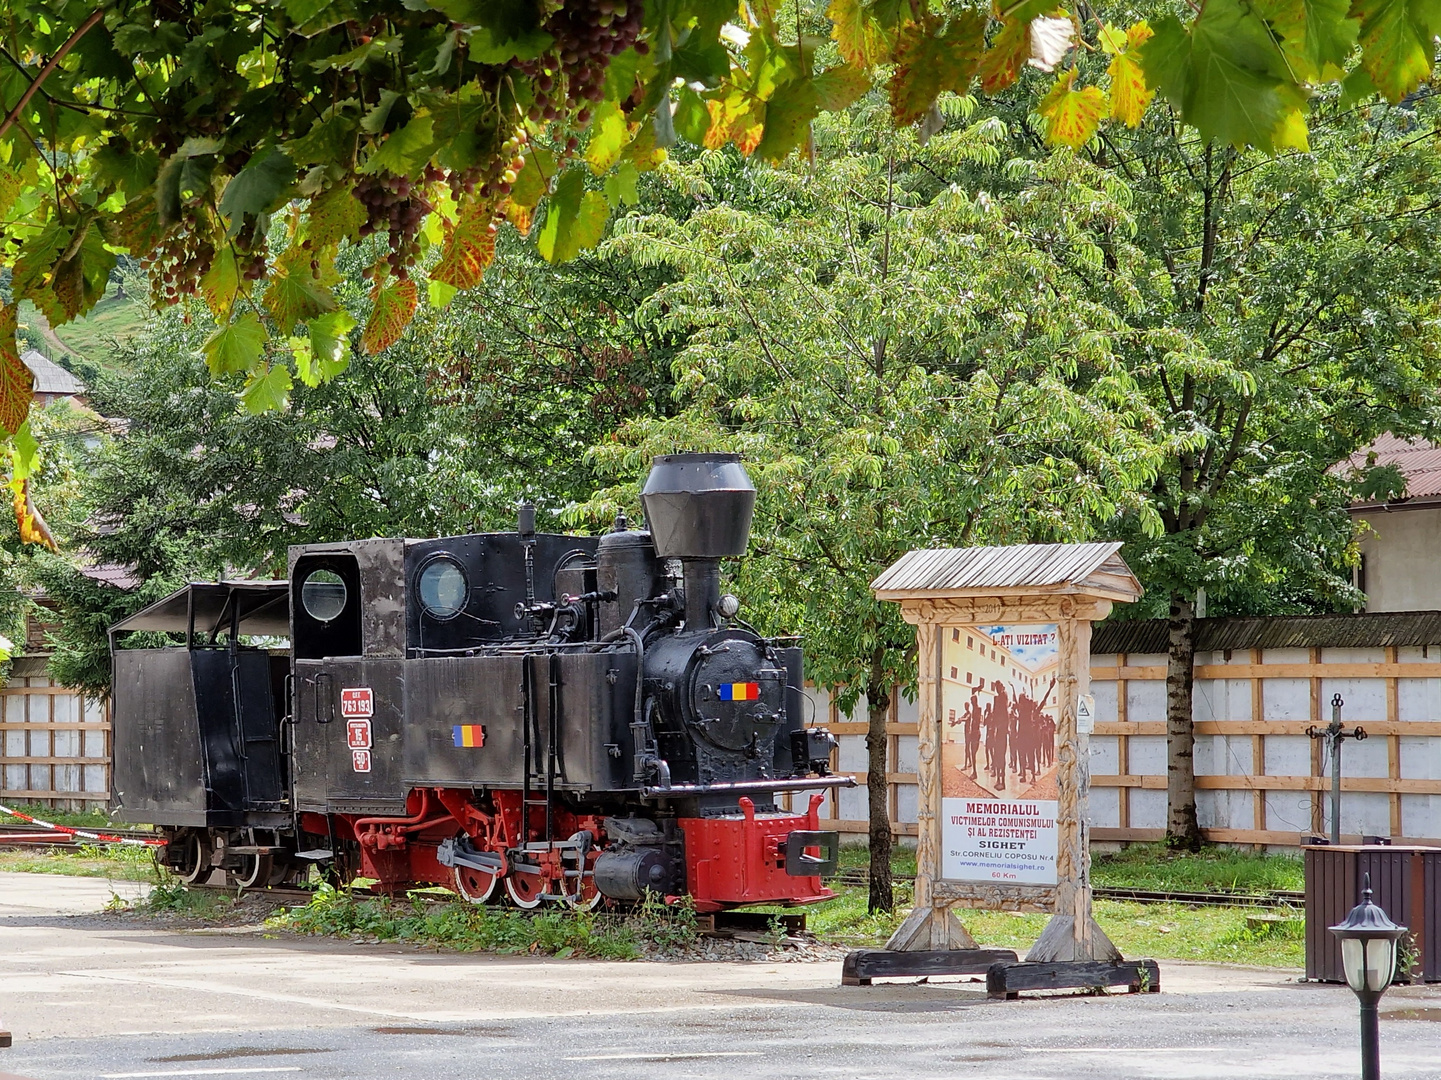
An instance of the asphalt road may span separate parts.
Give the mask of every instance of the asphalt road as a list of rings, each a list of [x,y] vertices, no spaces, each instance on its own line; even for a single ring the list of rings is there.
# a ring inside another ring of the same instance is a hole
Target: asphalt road
[[[1076,1080],[1080,1078],[1313,1078],[1358,1076],[1355,1003],[1346,989],[1295,983],[1295,973],[1163,963],[1163,994],[989,1002],[973,983],[882,984],[867,988],[840,988],[838,963],[626,964],[444,954],[393,947],[267,937],[263,932],[177,932],[63,912],[94,911],[110,894],[104,883],[0,873],[0,1026],[14,1032],[15,1047],[0,1052],[0,1070],[33,1080],[135,1080],[164,1077],[276,1077],[280,1080],[496,1080],[578,1078],[765,1080],[797,1077]],[[1395,988],[1383,1001],[1384,1076],[1441,1079],[1441,988]]]

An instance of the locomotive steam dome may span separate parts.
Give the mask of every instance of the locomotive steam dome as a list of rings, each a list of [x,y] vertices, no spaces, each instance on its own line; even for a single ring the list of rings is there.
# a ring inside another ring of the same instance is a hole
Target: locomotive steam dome
[[[745,554],[757,492],[736,453],[679,453],[655,457],[641,497],[659,558],[714,559]]]

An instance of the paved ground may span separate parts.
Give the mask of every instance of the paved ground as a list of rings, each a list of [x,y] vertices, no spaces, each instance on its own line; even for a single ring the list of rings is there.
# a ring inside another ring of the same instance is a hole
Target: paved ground
[[[111,895],[103,882],[0,873],[0,1026],[14,1031],[15,1047],[0,1053],[0,1068],[33,1080],[138,1080],[153,1077],[276,1077],[280,1080],[490,1080],[580,1078],[767,1080],[796,1077],[1023,1080],[1355,1077],[1358,1073],[1354,998],[1343,988],[1301,985],[1274,971],[1163,963],[1164,994],[991,1003],[967,983],[841,988],[838,963],[624,964],[450,955],[402,948],[268,937],[262,931],[176,932],[59,913],[95,910]],[[1398,988],[1387,995],[1382,1030],[1385,1076],[1441,1079],[1441,988]]]

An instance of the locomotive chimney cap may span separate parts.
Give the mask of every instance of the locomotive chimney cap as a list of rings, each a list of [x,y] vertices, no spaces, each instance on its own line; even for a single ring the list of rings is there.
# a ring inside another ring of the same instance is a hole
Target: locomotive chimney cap
[[[737,453],[686,452],[657,456],[640,496],[659,557],[665,558],[714,559],[745,554],[757,492]]]

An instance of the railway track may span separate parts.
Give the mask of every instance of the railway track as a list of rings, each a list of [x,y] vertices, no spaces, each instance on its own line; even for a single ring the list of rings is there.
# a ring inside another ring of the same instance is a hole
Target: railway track
[[[1190,906],[1240,906],[1283,907],[1301,906],[1304,902],[1304,893],[1299,891],[1275,890],[1261,893],[1166,891],[1098,886],[1092,888],[1094,898],[1152,904],[1176,904]],[[849,868],[840,872],[832,879],[833,883],[856,887],[868,885],[869,875],[865,869]],[[911,883],[914,878],[897,875],[892,880],[898,883]]]
[[[27,823],[0,823],[0,848],[45,846],[50,847],[75,847],[96,841],[74,837],[66,833],[50,831]],[[153,830],[100,827],[84,827],[87,832],[99,832],[128,839],[155,839],[157,834]]]

